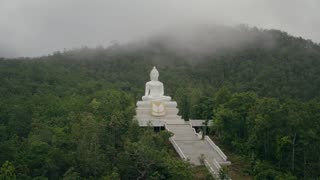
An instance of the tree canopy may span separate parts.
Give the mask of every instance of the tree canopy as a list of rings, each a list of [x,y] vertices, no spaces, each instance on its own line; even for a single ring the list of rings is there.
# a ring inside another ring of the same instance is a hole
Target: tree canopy
[[[47,56],[32,58],[0,59],[0,177],[23,179],[56,179],[60,178],[69,179],[190,179],[195,178],[192,173],[190,164],[178,160],[171,151],[168,141],[169,134],[165,132],[155,134],[146,129],[139,129],[133,119],[135,112],[135,102],[143,96],[144,84],[148,80],[151,68],[156,65],[160,73],[160,81],[164,82],[166,94],[177,100],[180,112],[184,119],[213,119],[212,134],[218,138],[228,147],[238,154],[248,157],[252,163],[251,174],[259,179],[319,178],[320,116],[320,46],[308,40],[291,36],[284,32],[273,30],[262,30],[255,28],[238,27],[230,31],[248,35],[247,39],[256,38],[234,48],[229,46],[218,49],[209,43],[206,51],[189,51],[183,48],[175,49],[162,39],[154,39],[144,44],[113,45],[107,48],[84,48],[55,53]],[[210,37],[210,31],[205,33]]]

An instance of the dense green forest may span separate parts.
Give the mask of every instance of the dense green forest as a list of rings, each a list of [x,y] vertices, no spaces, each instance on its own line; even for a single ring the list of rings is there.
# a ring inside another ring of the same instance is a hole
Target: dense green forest
[[[273,30],[264,30],[240,26],[232,28],[224,27],[216,31],[212,29],[202,32],[203,36],[194,36],[197,43],[182,47],[170,36],[159,36],[145,41],[123,45],[115,44],[107,48],[84,48],[65,51],[42,57],[32,58],[0,59],[0,179],[172,179],[196,179],[194,168],[186,162],[180,161],[173,151],[168,141],[169,133],[165,132],[155,133],[150,129],[140,129],[133,119],[135,112],[135,103],[144,94],[144,83],[148,81],[151,68],[156,65],[160,73],[160,80],[165,84],[165,94],[173,97],[178,103],[181,115],[186,119],[213,119],[214,124],[210,128],[211,135],[221,141],[226,148],[247,159],[251,166],[246,172],[257,179],[316,179],[320,177],[320,46],[311,41],[291,36],[284,32]],[[220,36],[219,33],[226,31],[233,35],[229,41],[224,42],[223,38],[230,35]],[[245,40],[234,41],[238,36]],[[205,43],[195,46],[206,39]]]

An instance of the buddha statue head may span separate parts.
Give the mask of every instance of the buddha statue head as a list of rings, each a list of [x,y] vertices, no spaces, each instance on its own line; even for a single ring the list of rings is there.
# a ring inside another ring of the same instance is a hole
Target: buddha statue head
[[[158,81],[159,73],[155,66],[154,66],[150,73],[150,77],[151,81]]]

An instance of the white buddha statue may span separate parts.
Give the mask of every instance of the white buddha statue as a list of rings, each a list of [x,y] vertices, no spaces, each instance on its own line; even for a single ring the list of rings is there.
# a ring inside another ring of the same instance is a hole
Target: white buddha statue
[[[145,96],[142,97],[142,100],[145,101],[170,101],[172,97],[168,96],[164,96],[164,87],[162,82],[158,81],[159,73],[156,68],[157,67],[153,67],[152,71],[150,73],[150,77],[151,81],[147,82],[145,86]]]

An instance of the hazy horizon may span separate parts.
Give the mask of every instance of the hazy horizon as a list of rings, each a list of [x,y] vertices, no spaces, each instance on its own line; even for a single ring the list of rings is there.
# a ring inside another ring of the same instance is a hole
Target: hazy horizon
[[[0,3],[0,56],[5,57],[15,57],[24,56],[26,57],[47,55],[65,49],[78,48],[84,46],[93,47],[102,46],[107,47],[113,42],[125,43],[138,40],[144,38],[163,32],[173,27],[177,27],[185,25],[208,25],[219,24],[231,26],[239,24],[245,24],[265,29],[278,29],[295,36],[300,36],[305,39],[310,39],[316,43],[320,43],[320,13],[317,12],[320,8],[320,2],[316,0],[298,1],[299,0],[269,1],[265,0],[261,1],[247,0],[239,2],[226,1],[222,2],[216,0],[190,1],[167,0],[161,1],[140,0],[136,1],[120,1],[110,0],[106,1],[64,0],[51,1],[47,0],[31,0],[22,2],[18,0],[5,0]]]

